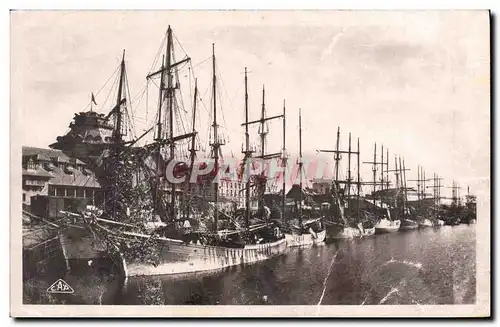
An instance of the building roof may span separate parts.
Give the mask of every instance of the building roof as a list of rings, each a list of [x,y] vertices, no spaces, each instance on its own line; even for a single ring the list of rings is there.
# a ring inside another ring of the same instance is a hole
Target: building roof
[[[23,168],[22,171],[22,175],[25,176],[37,176],[51,178],[52,176],[49,172],[44,169],[40,167],[35,170],[28,170]]]
[[[39,165],[36,170],[28,170],[23,168],[22,172],[23,176],[38,176],[50,178],[49,183],[51,185],[58,185],[82,187],[95,188],[99,188],[101,187],[94,174],[85,169],[85,173],[79,169],[75,169],[70,173],[66,172],[62,167],[54,167],[48,172],[43,165]],[[85,165],[82,161],[68,156],[61,151],[57,150],[47,149],[32,147],[22,147],[23,157],[29,157],[36,156],[37,160],[42,160],[49,161],[54,157],[58,157],[58,162]]]
[[[84,163],[78,159],[74,158],[71,158],[65,154],[61,150],[47,149],[34,147],[22,146],[22,156],[27,157],[36,156],[38,160],[44,160],[49,161],[53,158],[58,158],[58,162],[72,162],[77,164],[84,165]]]
[[[59,167],[57,167],[50,173],[53,177],[49,182],[50,185],[60,185],[73,186],[95,188],[99,188],[100,185],[94,175],[95,174],[84,174],[82,171],[76,170],[73,173],[69,174]]]

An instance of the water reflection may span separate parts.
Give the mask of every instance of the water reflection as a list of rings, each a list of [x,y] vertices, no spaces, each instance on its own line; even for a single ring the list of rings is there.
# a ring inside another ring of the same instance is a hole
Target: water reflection
[[[183,275],[131,278],[123,288],[115,281],[97,276],[80,277],[68,275],[64,279],[75,285],[75,294],[71,303],[154,305],[196,305],[233,304],[248,305],[275,304],[316,305],[320,300],[323,305],[346,304],[356,305],[385,304],[463,304],[475,302],[475,224],[416,230],[380,235],[353,240],[346,240],[307,249],[291,249],[284,255],[255,265],[232,267],[223,271]]]

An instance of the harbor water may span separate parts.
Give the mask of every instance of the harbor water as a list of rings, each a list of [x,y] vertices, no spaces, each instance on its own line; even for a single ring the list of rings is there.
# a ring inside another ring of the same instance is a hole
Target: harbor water
[[[223,271],[171,276],[133,277],[124,284],[105,272],[96,272],[92,274],[70,273],[63,276],[54,276],[30,282],[30,291],[25,293],[25,303],[107,304],[126,305],[186,305],[190,304],[207,305],[262,305],[319,305],[426,304],[474,304],[476,296],[476,240],[475,225],[462,224],[458,226],[433,227],[372,236],[351,240],[343,240],[314,247],[299,249],[289,249],[285,255],[252,265],[229,268]],[[74,290],[74,294],[55,294],[43,295],[50,283],[62,277]]]

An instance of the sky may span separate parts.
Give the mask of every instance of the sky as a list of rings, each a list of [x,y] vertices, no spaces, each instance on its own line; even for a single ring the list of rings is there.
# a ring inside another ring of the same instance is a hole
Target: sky
[[[132,108],[137,125],[135,133],[139,135],[154,118],[158,91],[150,83],[144,96],[146,79],[169,24],[180,44],[176,53],[180,60],[186,52],[191,59],[194,74],[180,72],[186,110],[190,112],[193,76],[197,77],[202,100],[198,127],[202,141],[206,139],[209,122],[212,42],[215,46],[219,95],[219,121],[227,143],[223,149],[224,154],[240,156],[243,139],[244,99],[244,68],[248,67],[248,85],[250,120],[259,119],[262,97],[262,88],[265,84],[267,115],[280,115],[286,98],[287,122],[287,150],[293,157],[298,151],[298,111],[302,112],[302,144],[305,158],[331,160],[331,156],[318,155],[316,149],[334,149],[338,125],[341,132],[341,148],[346,149],[348,133],[352,134],[353,142],[360,137],[361,161],[372,161],[374,142],[389,149],[391,169],[395,154],[405,158],[408,179],[417,179],[417,165],[423,165],[428,178],[434,173],[442,177],[444,186],[451,186],[453,179],[462,187],[460,194],[465,194],[469,184],[471,191],[489,202],[490,172],[490,52],[488,11],[345,11],[219,11],[122,11],[54,11],[16,11],[11,13],[11,116],[14,136],[20,145],[46,147],[67,131],[74,113],[88,109],[91,91],[96,95],[96,111],[108,112],[111,106],[105,106],[106,90],[99,91],[118,66],[124,49],[126,49],[127,74],[131,96],[140,99]],[[277,153],[281,147],[281,121],[274,121],[269,125],[268,150]],[[363,180],[371,180],[371,165],[362,165]],[[451,189],[443,189],[441,195],[451,196]],[[257,142],[256,130],[252,129],[252,141]]]

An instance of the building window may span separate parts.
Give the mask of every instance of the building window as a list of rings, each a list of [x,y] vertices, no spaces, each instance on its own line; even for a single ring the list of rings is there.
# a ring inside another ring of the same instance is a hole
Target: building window
[[[75,197],[75,189],[71,188],[68,188],[66,191],[67,194],[65,195],[71,197]]]
[[[86,189],[85,192],[85,198],[92,199],[93,197],[93,190],[91,189]],[[169,201],[171,201],[172,196],[169,192],[168,199],[169,197]]]
[[[60,166],[59,165],[58,160],[59,162],[58,157],[51,157],[50,160],[51,158],[51,163],[56,167]]]
[[[30,170],[36,170],[36,168],[37,168],[35,163],[32,158],[30,158],[27,163],[27,169]]]
[[[55,196],[55,188],[51,186],[49,188],[49,192],[48,192],[50,196]]]
[[[76,191],[76,197],[83,197],[81,198],[85,197],[84,190],[85,189],[79,188]]]
[[[24,192],[22,195],[22,201],[25,202],[26,202],[26,195]]]
[[[65,196],[65,189],[61,187],[57,187],[59,188],[56,188],[56,196]]]

